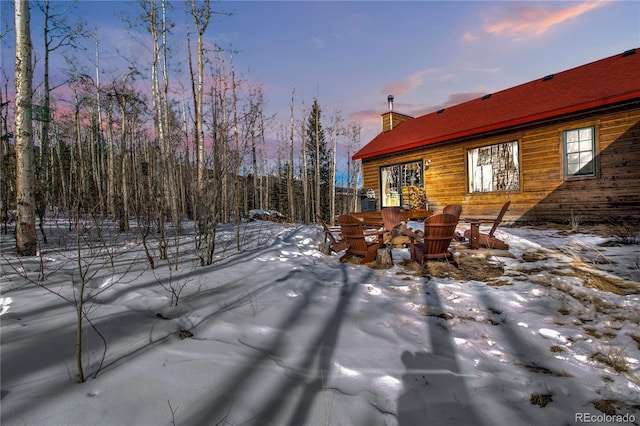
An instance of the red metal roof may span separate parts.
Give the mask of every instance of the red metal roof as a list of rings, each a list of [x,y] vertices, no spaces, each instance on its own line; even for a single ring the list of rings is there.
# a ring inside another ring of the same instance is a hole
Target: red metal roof
[[[480,98],[447,108],[440,113],[436,112],[428,114],[403,122],[390,131],[381,133],[354,155],[353,159],[364,159],[420,147],[459,138],[507,128],[616,103],[640,98],[640,52],[633,49],[620,54],[555,74],[550,78],[542,78]]]

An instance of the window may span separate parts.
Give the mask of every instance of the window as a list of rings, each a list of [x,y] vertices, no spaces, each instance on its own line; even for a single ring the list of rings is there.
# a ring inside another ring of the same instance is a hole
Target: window
[[[520,171],[518,153],[518,141],[512,141],[468,150],[469,193],[478,193],[502,191],[515,191],[520,189],[519,181]]]
[[[423,161],[415,161],[411,162],[386,166],[380,168],[381,192],[381,207],[407,207],[408,199],[412,189],[416,188],[423,189],[424,184],[423,177]]]
[[[595,146],[594,127],[587,127],[583,128],[564,131],[565,171],[565,177],[591,176],[595,176],[595,168],[594,164],[595,154]]]

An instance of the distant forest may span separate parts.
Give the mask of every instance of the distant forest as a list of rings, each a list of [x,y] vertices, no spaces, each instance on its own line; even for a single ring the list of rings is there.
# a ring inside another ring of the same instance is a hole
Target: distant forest
[[[149,63],[134,62],[105,79],[100,63],[100,42],[88,24],[74,20],[73,9],[64,4],[46,0],[38,2],[15,1],[15,29],[2,30],[3,43],[15,39],[15,81],[6,76],[0,89],[2,150],[0,213],[5,234],[14,220],[18,254],[35,255],[37,243],[37,224],[42,225],[48,212],[64,213],[73,218],[89,216],[107,218],[116,223],[121,232],[130,229],[130,223],[162,229],[169,224],[176,230],[185,219],[193,221],[202,236],[214,233],[216,224],[239,222],[253,209],[274,209],[296,222],[313,223],[317,214],[330,222],[338,214],[356,209],[359,164],[349,159],[360,143],[361,125],[354,123],[347,124],[338,111],[326,118],[317,97],[310,106],[296,105],[296,88],[291,89],[290,116],[277,129],[277,141],[266,140],[266,129],[278,126],[274,117],[265,117],[263,87],[246,82],[236,71],[228,49],[205,49],[203,40],[214,11],[209,1],[187,1],[184,10],[191,28],[187,37],[187,82],[172,78],[172,69],[176,61],[171,52],[173,22],[168,21],[166,10],[171,4],[164,0],[139,1],[137,16],[127,17],[130,26],[143,27],[148,38],[142,41],[151,54]],[[65,58],[64,81],[51,81],[50,63],[55,56]],[[36,13],[43,15],[43,28],[32,28],[30,16]],[[346,159],[336,159],[338,140],[346,149]],[[80,66],[79,58],[94,57],[91,67]],[[33,39],[44,40],[43,49],[35,52]],[[87,52],[87,45],[93,46],[94,52]],[[43,77],[34,82],[34,74]]]

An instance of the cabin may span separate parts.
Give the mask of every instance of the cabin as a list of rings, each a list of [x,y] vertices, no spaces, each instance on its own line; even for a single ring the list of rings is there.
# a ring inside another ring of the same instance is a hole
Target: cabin
[[[415,118],[393,110],[393,97],[389,95],[389,110],[382,114],[382,131],[352,157],[362,162],[363,189],[368,193],[376,209],[393,206],[409,209],[426,209],[437,212],[449,204],[461,204],[465,214],[494,216],[508,199],[512,203],[505,219],[512,222],[581,221],[599,221],[640,219],[640,52],[632,49],[622,53],[568,70],[545,76],[533,81]]]

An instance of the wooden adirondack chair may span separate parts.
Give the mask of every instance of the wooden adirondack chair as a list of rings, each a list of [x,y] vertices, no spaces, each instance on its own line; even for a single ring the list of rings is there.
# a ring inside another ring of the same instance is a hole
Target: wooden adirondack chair
[[[455,216],[459,219],[462,210],[462,206],[458,204],[451,204],[444,207],[443,212],[445,214],[450,214]]]
[[[343,239],[341,235],[336,235],[336,231],[329,228],[329,227],[319,215],[316,215],[319,224],[323,227],[324,235],[324,243],[329,242],[329,249],[335,252],[339,252],[347,249],[349,245],[348,242]],[[331,254],[328,252],[324,254]]]
[[[423,265],[425,260],[440,259],[445,259],[457,266],[453,253],[449,251],[450,244],[455,235],[455,230],[458,223],[458,218],[454,215],[444,213],[431,216],[424,221],[424,235],[420,236],[410,230],[403,231],[410,239],[410,248],[411,258]]]
[[[402,219],[402,213],[400,207],[386,207],[382,209],[381,213],[383,221],[383,228],[388,234],[386,237],[385,241],[387,240],[395,247],[402,247],[409,243],[408,237],[403,234],[403,232],[406,228],[406,224]]]
[[[462,206],[458,204],[451,204],[444,207],[443,212],[445,214],[450,214],[455,216],[459,219],[460,216],[462,211]],[[455,232],[454,240],[459,241],[465,241],[465,239],[463,235],[458,232]]]
[[[362,221],[355,217],[350,215],[340,215],[338,220],[344,240],[348,243],[348,247],[345,253],[340,259],[341,262],[346,262],[352,255],[363,256],[361,263],[367,263],[376,259],[377,249],[381,247],[383,243],[382,238],[384,231],[375,231],[372,233],[365,233]],[[366,237],[376,236],[378,241],[368,242]]]
[[[506,250],[510,247],[504,242],[494,237],[494,233],[501,222],[509,207],[511,202],[507,201],[503,206],[497,217],[492,219],[482,218],[465,218],[464,222],[469,222],[472,228],[464,232],[464,237],[470,241],[470,247],[474,249],[478,248],[480,246],[502,250]],[[488,234],[480,233],[478,228],[482,224],[493,224]]]
[[[396,207],[386,207],[381,210],[383,222],[384,229],[388,232],[392,232],[395,228],[401,225],[402,221],[401,216],[401,212],[400,208]]]

